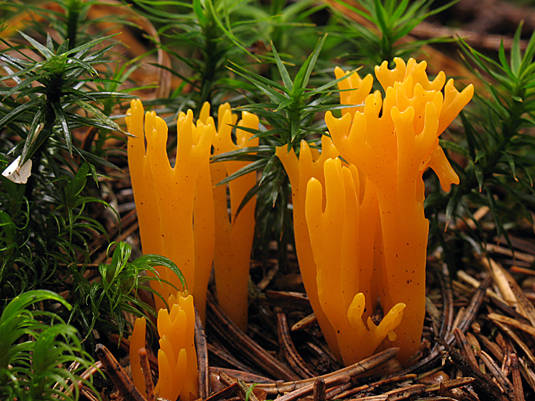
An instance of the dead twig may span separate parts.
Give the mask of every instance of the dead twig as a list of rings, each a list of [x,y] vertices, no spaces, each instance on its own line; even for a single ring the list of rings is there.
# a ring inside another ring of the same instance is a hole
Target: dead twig
[[[239,390],[239,386],[237,382],[236,382],[213,394],[204,401],[217,401],[223,399],[227,399],[235,395]]]
[[[494,382],[493,382],[477,368],[476,370],[469,361],[458,351],[452,346],[448,344],[445,344],[449,356],[456,365],[466,376],[470,376],[476,379],[473,383],[474,388],[482,395],[487,397],[483,399],[500,400],[507,401],[497,386]]]
[[[198,385],[199,397],[203,399],[207,398],[210,392],[209,387],[209,372],[208,365],[209,367],[208,358],[207,343],[205,334],[200,317],[197,310],[195,310],[195,334],[194,338],[197,355],[198,377]]]
[[[315,378],[311,378],[297,381],[267,384],[258,384],[256,388],[264,390],[269,394],[278,394],[297,391],[306,388],[301,395],[311,394],[314,381],[321,377],[324,380],[327,387],[345,382],[347,378],[352,378],[361,376],[375,368],[384,364],[394,358],[398,352],[399,348],[389,348],[385,350],[375,354],[356,363],[335,371]]]
[[[284,356],[293,370],[303,378],[315,377],[317,374],[314,370],[307,365],[298,352],[291,338],[288,327],[286,316],[279,307],[275,309],[277,320],[277,331],[278,337]]]
[[[83,381],[87,380],[91,377],[103,367],[102,361],[96,361],[81,374],[80,377]],[[78,383],[76,384],[80,385],[80,391],[83,395],[85,397],[90,401],[98,401],[98,398],[93,394],[93,390],[87,386],[84,382]],[[72,395],[74,384],[70,384],[69,391]]]
[[[513,401],[525,401],[523,388],[517,355],[513,353],[511,356],[511,372],[513,383]]]
[[[504,376],[499,367],[493,359],[486,352],[482,351],[480,354],[480,358],[486,367],[488,372],[494,377],[495,381],[502,391],[503,392],[509,395],[512,393],[512,385],[510,381]]]
[[[535,337],[535,327],[529,325],[521,322],[513,318],[499,314],[495,313],[489,313],[488,318],[496,322],[503,323],[521,330],[525,332],[534,337]]]
[[[486,337],[482,335],[478,335],[478,338],[485,348],[497,359],[501,360],[505,357],[504,356],[502,349],[495,343],[490,340]]]
[[[296,380],[299,378],[295,374],[260,346],[236,326],[224,313],[214,301],[212,296],[208,298],[207,305],[207,319],[211,325],[224,340],[231,346],[244,355],[246,355],[257,365],[272,376],[286,380]]]
[[[294,324],[290,329],[292,332],[300,330],[310,326],[316,322],[316,318],[314,314],[315,313],[313,313],[306,316]]]
[[[225,349],[223,345],[218,342],[212,343],[207,343],[207,350],[215,359],[219,359],[227,364],[232,368],[242,371],[250,372],[256,374],[258,374],[252,368],[238,360]]]
[[[502,294],[505,301],[521,315],[530,322],[532,326],[535,326],[535,307],[528,299],[518,284],[507,270],[503,268],[500,264],[491,259],[483,258],[481,261],[490,271]]]
[[[310,309],[310,304],[307,296],[305,293],[292,291],[284,291],[266,290],[265,294],[269,301],[274,303],[281,304],[291,304],[293,307],[303,309],[305,308]]]
[[[484,249],[489,252],[503,255],[512,257],[512,258],[520,260],[531,264],[535,262],[535,256],[530,254],[514,251],[509,248],[500,246],[500,245],[489,243],[484,246]]]
[[[146,348],[144,347],[138,350],[138,354],[140,358],[140,363],[145,383],[146,391],[146,395],[147,401],[155,401],[154,385],[151,372],[149,360]]]
[[[368,392],[380,387],[388,384],[416,379],[417,375],[412,373],[408,374],[393,376],[386,378],[380,380],[373,383],[367,384],[353,388],[335,396],[334,399],[343,399],[348,398],[357,394],[364,391]]]
[[[468,342],[465,336],[460,329],[456,328],[453,333],[454,333],[455,339],[460,347],[463,353],[465,360],[468,362],[472,369],[478,369],[479,367],[475,355],[471,346]]]
[[[237,381],[239,387],[239,391],[241,394],[241,398],[244,400],[255,401],[259,401],[259,400],[256,396],[253,391],[254,387],[253,386],[255,385],[248,385],[243,382],[244,381],[238,380]]]
[[[276,398],[276,401],[291,401],[299,399],[303,397],[312,393],[314,388],[315,383],[317,379],[314,379],[312,383],[307,384],[301,387],[282,396]],[[326,379],[322,379],[324,383],[326,389],[335,385],[342,384],[350,382],[351,378],[349,375],[339,375],[337,376],[333,376]]]
[[[257,383],[270,384],[274,383],[274,380],[252,373],[248,371],[242,371],[234,369],[220,367],[210,366],[209,369],[209,373],[214,375],[219,376],[231,377],[235,379],[239,379],[245,382],[252,383]]]
[[[491,280],[488,276],[480,285],[472,297],[465,311],[460,310],[458,316],[459,322],[453,326],[456,327],[463,333],[468,329],[474,320],[483,302],[487,289],[490,285]],[[445,338],[446,344],[450,345],[454,339],[454,333],[452,332]]]
[[[326,388],[325,381],[321,378],[319,378],[315,380],[313,387],[313,400],[316,401],[326,401]]]
[[[96,354],[99,359],[108,373],[108,376],[112,381],[123,397],[126,399],[134,401],[147,401],[143,395],[138,391],[128,375],[107,347],[102,344],[97,344],[96,349]]]
[[[535,357],[531,351],[530,347],[511,329],[506,325],[497,321],[493,322],[499,327],[501,331],[508,335],[513,341],[513,342],[517,344],[524,353],[527,356],[531,363],[535,365]]]

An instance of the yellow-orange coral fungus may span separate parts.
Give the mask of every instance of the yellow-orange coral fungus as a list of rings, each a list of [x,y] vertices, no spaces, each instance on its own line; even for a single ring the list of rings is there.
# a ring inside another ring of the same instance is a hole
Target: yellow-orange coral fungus
[[[207,278],[204,282],[204,289],[195,281],[196,268],[195,243],[193,223],[193,213],[198,177],[209,163],[210,147],[215,131],[214,124],[194,123],[192,110],[186,113],[179,113],[177,124],[178,135],[175,166],[171,166],[167,153],[167,124],[153,112],[147,112],[143,117],[143,108],[140,100],[133,100],[127,114],[126,121],[129,132],[133,135],[129,137],[128,158],[144,253],[156,253],[169,257],[179,268],[185,276],[186,281],[198,295],[200,300],[205,300]],[[161,278],[180,288],[181,284],[178,278],[166,267],[156,267]],[[165,299],[175,291],[172,286],[163,283],[153,282],[153,286]],[[203,251],[210,262],[203,262],[208,275],[211,267],[210,244]],[[158,309],[164,306],[162,301],[157,297],[155,301]]]
[[[172,401],[176,401],[178,397],[185,401],[190,401],[197,398],[197,377],[198,373],[197,362],[194,340],[195,320],[195,315],[192,296],[179,293],[169,297],[170,312],[165,308],[159,310],[157,321],[160,348],[158,352],[158,364],[159,378],[155,390],[159,397]]]
[[[179,292],[168,297],[169,311],[166,307],[158,311],[157,326],[159,336],[158,365],[158,381],[154,391],[160,397],[172,401],[176,401],[180,395],[180,400],[187,401],[197,399],[198,389],[197,385],[198,379],[197,358],[194,340],[195,322],[195,314],[192,296],[182,292]],[[145,346],[145,339],[146,323],[144,318],[140,318],[135,322],[130,344],[130,361],[133,380],[136,387],[141,393],[145,394],[146,383],[140,365],[138,351]]]
[[[143,252],[147,254],[159,252],[161,250],[160,219],[157,206],[154,185],[151,175],[150,167],[148,165],[145,147],[144,114],[143,104],[137,99],[132,101],[129,109],[125,118],[128,130],[131,135],[128,138],[128,162],[133,192],[135,201]]]
[[[165,122],[160,119],[155,120],[159,123],[158,135],[147,135],[147,155],[151,169],[152,176],[154,180],[160,218],[162,241],[162,254],[172,259],[182,272],[187,282],[192,288],[195,294],[196,285],[195,276],[195,243],[193,225],[193,209],[197,178],[202,166],[208,163],[210,152],[210,146],[215,130],[213,126],[193,122],[193,114],[190,109],[187,114],[179,113],[177,124],[178,138],[175,167],[171,167],[167,156],[166,147],[167,139]],[[179,286],[177,279],[168,273],[164,278]],[[168,292],[161,294],[165,297],[174,291],[168,286]],[[149,119],[150,113],[145,117]]]
[[[361,79],[357,72],[354,72],[344,79],[339,81],[338,85],[340,92],[340,104],[344,105],[360,105],[371,90],[373,83],[373,78],[370,73]],[[336,79],[341,79],[347,74],[340,67],[336,67],[334,71],[335,73]],[[347,108],[342,109],[342,114],[353,113],[358,109],[358,106]]]
[[[230,318],[241,328],[245,330],[247,323],[249,265],[254,233],[256,197],[251,198],[238,214],[238,208],[247,193],[256,184],[256,175],[254,171],[230,181],[227,185],[219,185],[214,188],[216,239],[216,247],[214,257],[215,278],[218,302]],[[241,119],[237,122],[237,116],[231,112],[230,104],[224,104],[219,107],[218,114],[218,129],[213,142],[214,155],[220,154],[258,145],[258,138],[253,138],[253,133],[247,130],[258,130],[259,123],[258,116],[243,111]],[[225,161],[211,164],[212,180],[214,185],[237,171],[249,163],[238,161]],[[237,124],[235,144],[232,138],[232,126]],[[227,187],[230,200],[230,211],[227,206]]]
[[[202,322],[205,322],[206,295],[213,264],[215,244],[215,208],[213,194],[213,189],[209,159],[205,159],[203,163],[199,165],[199,169],[195,187],[194,208],[193,212],[195,249],[195,280],[193,292],[195,295],[195,302]],[[214,121],[209,115],[209,107],[203,107],[199,117],[199,122],[203,123],[204,125],[214,127],[214,132],[209,136],[214,140],[216,134]],[[200,135],[199,130],[196,135]]]
[[[299,159],[292,148],[289,152],[286,146],[276,148],[276,154],[281,161],[289,177],[292,188],[292,195],[294,230],[296,252],[298,257],[300,271],[307,294],[323,334],[330,348],[336,356],[340,356],[336,338],[335,329],[331,324],[320,306],[317,284],[317,268],[313,256],[305,215],[306,186],[310,178],[315,178],[323,183],[323,163],[329,158],[337,157],[338,153],[331,140],[326,136],[322,136],[322,151],[321,155],[316,149],[311,149],[306,141],[301,141]]]
[[[145,336],[146,338],[146,320],[143,318],[137,318],[135,321],[131,337],[130,338],[129,354],[132,377],[134,384],[141,394],[145,394],[146,390],[146,385],[140,361],[139,350],[145,347],[146,343]]]
[[[248,146],[256,146],[258,141],[249,130],[258,130],[258,118],[253,114],[244,112],[240,121],[231,111],[229,103],[220,107],[217,128],[207,103],[202,107],[199,119],[195,123],[192,110],[178,114],[177,131],[178,135],[175,166],[171,166],[167,153],[167,127],[164,121],[153,112],[144,113],[140,100],[135,100],[128,111],[126,121],[130,133],[128,151],[129,164],[144,253],[155,253],[169,257],[182,272],[194,296],[202,321],[204,321],[207,286],[213,261],[216,269],[216,284],[219,300],[224,310],[244,329],[247,321],[247,293],[249,262],[254,232],[255,197],[237,214],[238,207],[246,194],[256,183],[256,173],[250,173],[233,180],[227,185],[214,188],[215,184],[244,166],[245,162],[227,161],[210,166],[209,161],[211,146],[216,154],[225,153]],[[180,288],[179,280],[168,268],[156,267],[160,277]],[[174,293],[173,286],[164,283],[152,282],[152,286],[165,298]],[[154,298],[158,310],[163,307],[163,302],[158,298]],[[230,195],[230,215],[227,209],[227,187]],[[237,122],[235,144],[232,138],[232,129]]]
[[[338,118],[327,112],[326,123],[334,142],[342,157],[361,171],[376,188],[379,207],[384,258],[384,271],[380,274],[379,297],[383,310],[389,310],[399,303],[407,304],[403,319],[396,331],[398,338],[395,343],[401,348],[399,356],[405,363],[419,348],[425,310],[425,270],[428,222],[424,215],[424,186],[422,174],[429,166],[438,174],[443,188],[447,190],[452,183],[458,183],[458,178],[447,161],[438,143],[438,136],[470,100],[473,94],[472,84],[459,93],[455,88],[451,79],[444,88],[444,95],[441,91],[446,77],[440,73],[434,81],[429,81],[425,72],[425,63],[417,63],[412,59],[406,64],[400,59],[396,59],[396,68],[389,70],[386,63],[376,68],[376,75],[385,90],[384,100],[378,91],[368,95],[363,106]]]
[[[337,344],[344,363],[348,365],[371,355],[386,337],[395,338],[393,331],[401,322],[405,306],[402,302],[394,305],[386,314],[378,326],[370,318],[374,309],[373,300],[376,295],[372,286],[375,250],[374,245],[374,229],[377,212],[376,196],[372,187],[358,188],[364,184],[359,182],[358,173],[353,166],[342,166],[341,159],[328,159],[324,164],[325,185],[315,178],[310,179],[307,186],[306,203],[306,219],[314,258],[317,268],[317,282],[319,302],[323,311],[336,331]],[[359,200],[359,193],[363,198]]]

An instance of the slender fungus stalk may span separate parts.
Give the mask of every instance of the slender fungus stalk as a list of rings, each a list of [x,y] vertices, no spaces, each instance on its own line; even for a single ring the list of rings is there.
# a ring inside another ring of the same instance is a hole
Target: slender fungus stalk
[[[128,137],[128,163],[138,218],[140,235],[144,253],[148,254],[153,253],[157,253],[161,248],[161,237],[159,232],[160,224],[160,218],[157,207],[154,186],[147,160],[145,146],[144,121],[144,111],[143,106],[140,100],[136,99],[131,102],[131,106],[125,118],[129,133],[132,135]]]
[[[196,181],[194,202],[193,219],[193,224],[195,248],[195,282],[193,291],[195,295],[197,309],[203,325],[205,321],[206,294],[214,257],[215,241],[215,207],[213,193],[213,188],[211,174],[211,168],[208,157],[199,166],[198,176]],[[213,140],[216,134],[214,121],[209,115],[209,107],[203,107],[199,119],[200,122],[206,126],[214,127],[213,132],[210,136]],[[197,135],[201,132],[197,131]]]
[[[137,318],[135,321],[131,337],[130,338],[130,344],[129,353],[131,370],[133,381],[135,386],[141,394],[146,394],[146,385],[139,354],[139,350],[145,347],[146,327],[146,320],[143,318]]]
[[[322,332],[330,348],[336,356],[340,357],[336,338],[335,329],[331,324],[320,306],[317,285],[317,268],[314,260],[305,218],[305,208],[306,186],[309,179],[313,177],[323,182],[323,163],[329,158],[338,156],[338,152],[328,136],[322,136],[322,153],[310,148],[306,141],[301,141],[299,159],[292,148],[289,152],[286,146],[277,147],[276,153],[287,173],[292,187],[292,195],[294,230],[296,250],[299,262],[299,266],[304,285],[311,304]]]
[[[248,191],[256,184],[256,174],[252,172],[228,182],[228,188],[230,199],[230,214],[227,205],[227,184],[214,187],[214,196],[216,211],[216,247],[214,259],[215,278],[218,302],[231,319],[244,331],[247,323],[249,266],[254,233],[256,197],[251,198],[238,214],[238,208]],[[254,133],[238,127],[257,130],[259,125],[258,116],[244,111],[241,120],[237,123],[236,136],[236,143],[231,139],[232,127],[237,121],[237,116],[232,113],[229,104],[222,104],[219,109],[218,129],[213,143],[215,155],[232,151],[245,147],[258,146],[258,138],[252,138]],[[211,164],[213,181],[214,186],[226,177],[231,175],[249,163],[238,161],[226,161]]]

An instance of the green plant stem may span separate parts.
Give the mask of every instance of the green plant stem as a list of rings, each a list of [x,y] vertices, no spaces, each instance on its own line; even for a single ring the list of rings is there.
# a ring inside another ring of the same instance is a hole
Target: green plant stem
[[[212,89],[217,68],[217,59],[215,55],[218,53],[217,44],[217,29],[214,22],[210,21],[203,29],[206,45],[204,51],[205,62],[201,77],[201,81],[200,100],[197,106],[196,114],[198,115],[204,102],[211,102]]]
[[[31,157],[32,161],[32,170],[37,171],[41,164],[43,153],[44,148],[44,144],[52,134],[55,121],[55,114],[51,105],[49,102],[46,102],[45,107],[45,120],[43,128],[39,136],[38,141],[40,142],[35,152]],[[25,189],[25,197],[31,202],[33,195],[33,191],[35,187],[37,174],[32,174],[28,179]],[[30,224],[32,219],[30,213]]]
[[[67,31],[68,49],[70,50],[76,47],[76,43],[78,27],[78,24],[82,2],[79,0],[71,0],[69,3],[67,15]]]

